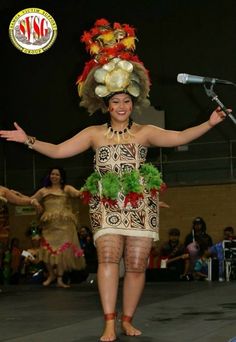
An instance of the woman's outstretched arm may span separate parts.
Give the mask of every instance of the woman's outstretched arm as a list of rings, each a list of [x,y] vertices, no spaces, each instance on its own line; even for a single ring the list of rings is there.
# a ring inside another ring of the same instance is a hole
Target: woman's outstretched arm
[[[80,197],[81,195],[81,191],[70,185],[66,185],[64,189],[64,191],[70,195],[72,197]]]
[[[198,138],[203,135],[216,125],[221,122],[225,119],[226,115],[219,107],[211,114],[210,119],[205,122],[199,125],[191,127],[182,131],[175,131],[162,129],[156,126],[148,125],[146,129],[146,135],[148,139],[149,144],[153,146],[166,147],[173,147],[186,144]]]
[[[33,199],[27,196],[21,194],[21,196],[18,195],[13,191],[5,187],[0,186],[0,195],[1,193],[3,197],[6,198],[8,202],[13,204],[20,205],[33,205],[37,210],[40,206],[39,202],[35,199]]]
[[[11,141],[25,144],[29,147],[42,154],[52,158],[65,158],[73,156],[82,152],[90,148],[92,144],[93,126],[87,128],[83,130],[71,138],[59,144],[54,144],[42,141],[40,141],[33,137],[27,135],[25,131],[15,122],[14,125],[16,130],[0,130],[0,137],[6,139],[7,141]]]

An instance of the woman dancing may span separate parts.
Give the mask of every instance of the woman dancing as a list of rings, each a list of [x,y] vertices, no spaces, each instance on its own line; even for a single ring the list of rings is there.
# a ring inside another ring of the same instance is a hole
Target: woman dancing
[[[0,130],[0,136],[10,141],[24,143],[38,152],[52,158],[63,158],[70,157],[83,152],[92,147],[95,152],[95,171],[87,180],[82,190],[83,199],[89,201],[91,222],[98,254],[98,285],[105,321],[105,325],[100,341],[116,341],[116,305],[119,275],[119,264],[122,254],[124,258],[125,272],[123,287],[123,304],[121,320],[121,326],[124,333],[130,336],[138,336],[142,331],[133,326],[132,320],[144,287],[146,266],[152,245],[152,241],[158,239],[158,192],[162,186],[161,176],[157,169],[145,162],[148,147],[172,147],[186,144],[206,133],[225,118],[225,114],[220,109],[216,109],[206,121],[199,125],[180,131],[166,130],[153,125],[141,125],[132,121],[131,114],[133,110],[137,111],[143,106],[148,105],[148,96],[150,84],[148,73],[143,64],[134,53],[135,45],[135,30],[130,25],[115,23],[111,25],[106,19],[99,19],[91,30],[83,34],[82,40],[93,57],[87,64],[82,74],[78,80],[79,94],[82,98],[81,105],[87,108],[90,113],[99,110],[110,113],[110,120],[107,124],[91,126],[81,131],[73,137],[59,144],[53,144],[37,140],[35,137],[28,136],[18,124],[14,122],[15,130],[9,131]]]
[[[44,287],[50,285],[53,281],[57,280],[57,286],[65,288],[70,287],[63,282],[63,275],[65,271],[69,271],[73,269],[79,270],[85,267],[84,253],[80,246],[76,229],[77,223],[76,215],[73,211],[72,198],[80,196],[80,192],[72,186],[66,184],[66,177],[64,169],[58,167],[50,169],[50,170],[46,179],[45,186],[37,191],[32,197],[33,201],[35,199],[41,203],[44,211],[40,217],[40,225],[42,230],[41,245],[38,252],[38,259],[45,262],[48,272],[48,277],[43,283]]]

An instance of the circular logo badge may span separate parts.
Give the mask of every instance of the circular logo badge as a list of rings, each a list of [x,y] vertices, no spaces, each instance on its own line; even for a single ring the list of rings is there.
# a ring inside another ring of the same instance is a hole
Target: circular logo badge
[[[57,35],[57,26],[54,20],[50,14],[43,10],[38,8],[28,8],[21,11],[15,15],[10,24],[9,28],[9,32],[10,38],[14,46],[20,50],[24,53],[29,54],[38,54],[42,53],[51,47],[55,40]]]

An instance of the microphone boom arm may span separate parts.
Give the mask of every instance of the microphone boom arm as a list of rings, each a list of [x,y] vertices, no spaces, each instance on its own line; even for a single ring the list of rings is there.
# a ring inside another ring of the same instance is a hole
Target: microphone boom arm
[[[204,83],[204,88],[207,95],[209,97],[218,104],[224,113],[236,124],[236,119],[233,115],[233,114],[229,112],[222,102],[219,100],[218,96],[213,90],[213,84],[212,84],[209,89]]]

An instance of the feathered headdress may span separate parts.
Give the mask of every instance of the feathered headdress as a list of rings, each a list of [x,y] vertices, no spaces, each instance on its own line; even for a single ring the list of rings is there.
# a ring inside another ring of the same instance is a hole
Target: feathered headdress
[[[135,100],[135,107],[149,105],[148,97],[150,86],[150,81],[147,69],[144,67],[143,63],[139,60],[138,56],[134,54],[136,37],[134,28],[126,24],[114,23],[113,26],[105,19],[100,19],[95,22],[94,27],[89,31],[85,31],[81,37],[81,41],[86,44],[86,49],[93,58],[85,64],[84,70],[77,80],[78,90],[81,101],[80,105],[86,108],[92,114],[97,110],[107,111],[107,107],[104,101],[105,98],[117,92],[125,92],[131,95]]]

